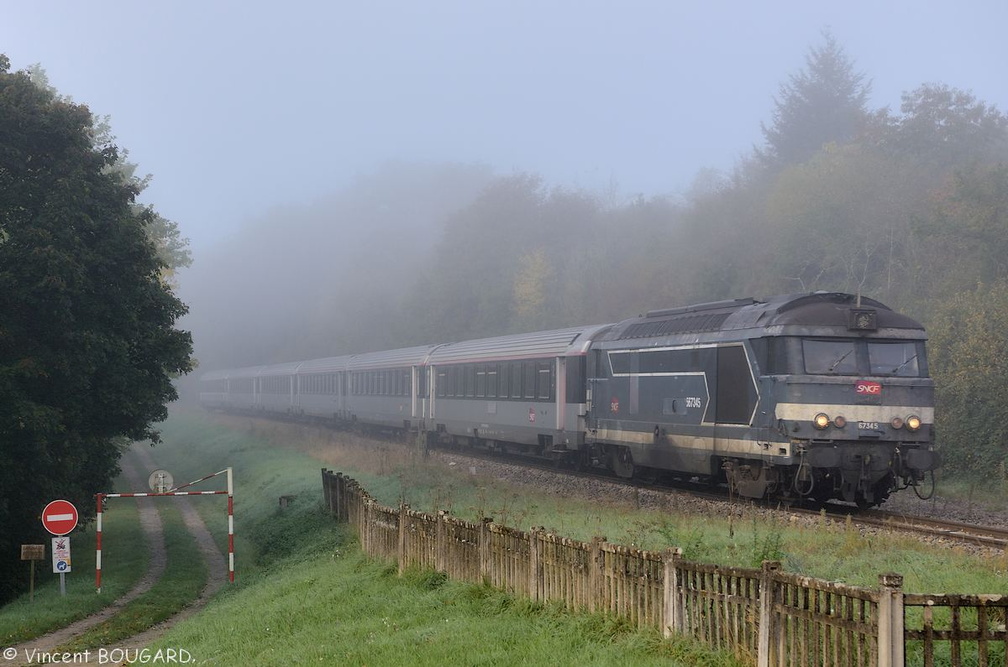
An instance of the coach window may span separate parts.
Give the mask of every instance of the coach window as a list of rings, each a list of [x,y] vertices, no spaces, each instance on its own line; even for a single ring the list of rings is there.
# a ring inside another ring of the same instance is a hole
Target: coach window
[[[541,399],[550,400],[553,394],[552,370],[550,362],[543,362],[538,364],[537,391],[537,398]]]
[[[482,398],[486,396],[486,370],[485,366],[481,365],[475,368],[476,380],[476,397]]]
[[[536,393],[537,365],[533,362],[527,362],[523,364],[524,372],[524,397],[528,399],[535,399]]]
[[[498,396],[501,398],[510,398],[510,364],[505,363],[500,366],[498,377]]]
[[[487,398],[497,398],[497,364],[493,364],[487,367]]]

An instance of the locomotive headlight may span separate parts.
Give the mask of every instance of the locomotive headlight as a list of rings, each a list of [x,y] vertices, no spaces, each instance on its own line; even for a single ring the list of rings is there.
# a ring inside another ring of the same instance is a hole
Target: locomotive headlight
[[[826,429],[830,423],[830,418],[824,413],[819,413],[815,415],[813,420],[813,424],[817,429],[822,430]]]
[[[920,418],[916,415],[911,415],[907,417],[905,424],[908,430],[913,432],[918,430],[921,426],[921,422]]]
[[[903,427],[904,423],[903,419],[899,417],[894,417],[890,423],[893,429],[897,430]]]
[[[844,416],[839,415],[833,419],[833,424],[838,428],[844,428],[846,424],[846,420]]]

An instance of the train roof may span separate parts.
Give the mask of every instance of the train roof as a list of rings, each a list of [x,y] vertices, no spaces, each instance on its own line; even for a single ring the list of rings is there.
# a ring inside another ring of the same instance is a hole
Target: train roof
[[[419,365],[423,365],[430,354],[437,346],[433,345],[426,345],[407,348],[403,348],[387,351],[358,354],[350,357],[346,367],[349,370],[356,370],[380,368],[388,368]]]
[[[340,356],[330,357],[308,360],[303,362],[297,370],[298,374],[328,373],[341,371],[345,370],[352,355],[342,355]]]
[[[463,341],[440,346],[432,352],[428,363],[432,365],[450,363],[490,361],[585,354],[593,338],[611,325],[610,324],[575,327]]]
[[[923,326],[911,318],[894,311],[879,301],[850,294],[834,292],[815,292],[803,294],[779,295],[760,300],[751,298],[705,303],[669,309],[650,311],[642,316],[625,320],[614,326],[604,339],[609,341],[641,338],[674,336],[682,334],[711,333],[752,329],[771,330],[775,333],[785,333],[785,327],[796,332],[800,329],[811,335],[816,328],[824,332],[829,328],[835,336],[837,328],[857,332],[891,330],[916,331],[923,332]],[[867,319],[854,320],[858,314],[864,315]]]

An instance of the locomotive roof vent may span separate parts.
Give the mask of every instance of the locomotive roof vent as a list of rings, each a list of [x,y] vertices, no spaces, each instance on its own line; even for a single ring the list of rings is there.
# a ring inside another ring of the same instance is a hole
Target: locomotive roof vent
[[[650,318],[664,317],[674,315],[722,309],[729,309],[747,306],[757,303],[756,299],[750,298],[741,298],[739,299],[718,301],[667,309],[653,310],[646,313],[645,317]]]

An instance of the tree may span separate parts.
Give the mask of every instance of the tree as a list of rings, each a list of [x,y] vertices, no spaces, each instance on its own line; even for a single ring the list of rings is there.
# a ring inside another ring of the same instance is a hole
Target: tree
[[[886,114],[882,114],[883,128],[881,143],[899,155],[911,157],[922,166],[940,173],[951,167],[1008,160],[1008,118],[995,107],[978,100],[970,93],[941,84],[929,84],[902,95],[901,116],[892,119]]]
[[[1008,283],[1000,281],[991,285],[979,285],[974,289],[937,302],[933,319],[929,326],[929,356],[936,387],[936,421],[945,469],[978,482],[1008,478],[1008,350]]]
[[[43,537],[38,517],[46,502],[60,496],[75,503],[85,518],[94,513],[93,494],[108,487],[117,472],[123,439],[159,441],[154,423],[167,417],[166,403],[177,398],[171,378],[191,370],[191,336],[173,326],[186,309],[164,280],[165,263],[150,237],[158,216],[149,208],[135,205],[140,185],[116,172],[120,152],[110,142],[97,145],[94,119],[87,108],[56,97],[52,92],[34,84],[28,72],[9,72],[9,61],[0,54],[0,455],[4,462],[0,476],[0,601],[9,598],[22,578],[15,576],[17,544]]]
[[[190,267],[192,260],[188,247],[188,239],[182,237],[176,223],[167,219],[152,211],[153,218],[147,229],[147,233],[165,264],[165,274],[169,279],[173,278],[175,269]],[[136,176],[137,165],[128,161],[128,151],[120,148],[116,162],[111,168],[126,182],[133,184],[141,191],[150,183],[151,175],[141,178]],[[62,96],[50,83],[46,72],[38,63],[26,69],[32,82],[40,88],[52,94],[55,99],[72,104],[72,99],[67,96]],[[109,116],[93,118],[93,143],[97,148],[114,143]],[[143,206],[134,202],[133,206],[139,209]]]
[[[541,246],[523,254],[519,258],[513,282],[513,304],[512,309],[521,329],[532,329],[545,318],[545,308],[547,301],[547,294],[553,281],[552,269],[545,250]]]
[[[787,84],[782,84],[774,102],[771,125],[762,127],[767,146],[760,154],[766,164],[777,167],[802,163],[829,143],[848,143],[860,133],[868,119],[866,105],[871,83],[866,82],[863,73],[855,73],[852,62],[830,32],[823,32],[825,42],[821,47],[811,49],[806,57],[806,69],[791,76]]]

